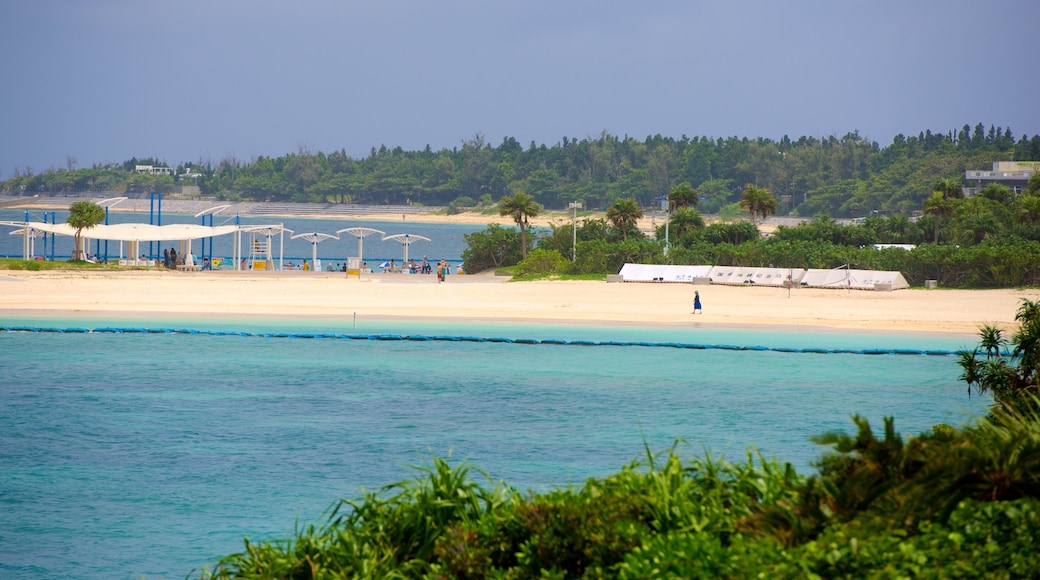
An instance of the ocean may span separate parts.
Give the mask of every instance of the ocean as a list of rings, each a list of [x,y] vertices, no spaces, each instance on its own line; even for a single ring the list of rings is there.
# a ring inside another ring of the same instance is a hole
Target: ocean
[[[910,436],[941,422],[960,425],[985,412],[988,400],[967,397],[954,356],[853,354],[734,350],[730,347],[955,350],[975,344],[972,337],[905,334],[509,324],[346,320],[315,321],[197,319],[136,320],[132,328],[202,332],[0,332],[0,578],[182,578],[251,541],[289,537],[296,526],[318,521],[334,501],[412,477],[433,455],[463,462],[521,490],[545,490],[608,475],[644,455],[644,445],[661,452],[677,441],[684,457],[715,456],[743,462],[749,447],[792,463],[805,474],[824,450],[808,439],[829,430],[853,431],[850,415],[859,413],[879,427],[884,416],[894,416],[897,431]],[[75,330],[120,327],[112,320],[19,318],[0,321],[0,326]],[[677,348],[676,344],[702,344],[727,348]]]

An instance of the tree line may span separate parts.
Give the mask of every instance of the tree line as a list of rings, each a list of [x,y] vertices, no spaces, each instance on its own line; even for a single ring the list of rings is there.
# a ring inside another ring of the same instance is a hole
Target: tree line
[[[452,149],[411,151],[381,145],[362,158],[350,157],[344,150],[314,153],[304,149],[278,157],[263,156],[247,161],[229,157],[217,162],[205,160],[170,165],[156,158],[131,159],[123,163],[77,168],[72,158],[63,167],[36,174],[29,166],[17,169],[14,176],[0,183],[0,191],[24,195],[77,192],[168,192],[180,185],[198,185],[202,194],[225,200],[377,204],[417,204],[443,206],[492,205],[502,198],[523,191],[546,208],[566,208],[570,202],[581,202],[588,209],[606,209],[619,199],[633,199],[644,208],[660,203],[677,184],[688,183],[699,192],[701,212],[715,213],[739,200],[747,183],[773,192],[781,215],[856,217],[874,212],[911,214],[920,209],[937,179],[961,179],[966,169],[989,169],[995,160],[1040,161],[1040,136],[1014,138],[1011,128],[977,125],[940,133],[898,134],[884,147],[854,131],[840,137],[760,138],[665,137],[659,134],[640,139],[606,133],[582,139],[565,137],[553,146],[531,142],[526,148],[510,136],[494,147],[480,133]],[[137,174],[134,169],[139,164],[170,167],[172,175]]]
[[[674,186],[667,197],[668,216],[650,233],[636,227],[644,211],[633,198],[615,200],[603,217],[587,216],[572,223],[555,223],[528,234],[528,218],[538,215],[542,207],[522,192],[501,199],[500,213],[513,219],[519,230],[495,225],[464,236],[467,246],[462,255],[467,273],[516,265],[519,276],[579,275],[616,273],[625,263],[660,264],[703,264],[752,267],[831,268],[846,264],[858,269],[902,272],[910,284],[919,285],[928,279],[950,287],[1007,287],[1040,285],[1040,173],[1035,173],[1022,193],[1014,194],[1005,186],[993,184],[967,199],[956,180],[938,179],[921,205],[922,219],[912,219],[900,213],[873,215],[844,224],[824,214],[796,226],[781,226],[767,236],[761,233],[755,219],[776,213],[777,201],[770,190],[746,183],[734,210],[746,212],[751,219],[721,219],[709,224],[697,209],[700,198],[696,189],[685,183]]]

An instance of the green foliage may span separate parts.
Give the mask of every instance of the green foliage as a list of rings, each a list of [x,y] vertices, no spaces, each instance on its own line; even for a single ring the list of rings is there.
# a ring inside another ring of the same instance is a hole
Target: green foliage
[[[605,133],[581,140],[564,138],[559,143],[524,146],[508,136],[495,148],[479,134],[452,149],[407,151],[399,147],[373,147],[367,155],[354,158],[341,151],[313,152],[303,149],[278,157],[262,156],[248,163],[230,156],[215,163],[186,163],[176,167],[175,176],[136,174],[136,163],[174,167],[159,159],[131,159],[124,163],[76,169],[74,162],[36,174],[30,168],[16,169],[14,177],[0,183],[0,191],[17,195],[62,194],[77,192],[168,192],[182,183],[198,185],[204,195],[230,200],[305,201],[372,204],[412,204],[467,206],[454,201],[463,197],[479,198],[484,207],[520,188],[547,207],[564,208],[569,201],[581,200],[590,208],[607,208],[616,199],[633,198],[643,207],[685,183],[700,193],[700,212],[721,212],[726,220],[734,217],[721,209],[740,198],[740,184],[753,183],[774,193],[781,203],[777,211],[810,217],[822,213],[838,217],[857,217],[878,210],[908,214],[919,209],[938,182],[960,176],[965,168],[988,168],[993,162],[1013,157],[1017,161],[1040,160],[1040,136],[1013,138],[1009,128],[990,127],[990,132],[962,131],[922,132],[918,135],[896,135],[887,146],[865,139],[855,131],[839,136],[769,139],[647,136],[644,140]]]
[[[464,262],[465,271],[470,274],[517,264],[522,259],[520,231],[512,228],[504,228],[496,224],[490,224],[486,230],[470,233],[463,236],[467,246],[463,251],[461,256]]]
[[[70,226],[75,228],[73,260],[82,260],[84,253],[82,247],[82,234],[83,230],[92,228],[104,221],[106,213],[104,208],[91,201],[81,200],[71,204],[66,222]]]
[[[499,203],[499,213],[503,216],[508,216],[512,218],[519,228],[521,237],[521,253],[522,257],[526,257],[528,248],[527,231],[530,217],[536,217],[541,211],[541,206],[530,196],[522,192],[517,192],[514,196],[504,196]]]
[[[757,217],[765,218],[776,213],[777,209],[777,201],[768,189],[756,186],[751,183],[746,183],[739,202],[740,207],[744,208],[751,215],[753,222]]]
[[[519,277],[560,274],[568,271],[571,265],[570,261],[566,258],[557,250],[537,249],[534,250],[518,264],[515,270],[515,275]]]
[[[606,215],[607,219],[613,226],[616,231],[621,234],[622,240],[627,240],[629,235],[638,236],[637,221],[644,216],[643,210],[634,198],[617,199],[608,209]]]
[[[1002,330],[990,325],[983,326],[980,330],[980,345],[970,352],[961,353],[959,363],[963,371],[960,378],[967,383],[969,397],[973,389],[979,394],[992,393],[996,404],[1006,409],[1033,406],[1040,391],[1040,303],[1023,298],[1015,318],[1020,323],[1010,343],[1004,338]],[[980,349],[984,358],[979,359]]]
[[[1040,539],[1040,414],[1035,407],[1000,412],[962,429],[939,424],[930,432],[907,438],[896,433],[893,419],[885,419],[884,435],[878,439],[865,419],[854,417],[857,434],[827,433],[816,440],[832,449],[818,461],[819,473],[803,478],[790,466],[749,452],[744,463],[711,458],[683,461],[674,448],[620,468],[619,473],[572,487],[523,496],[500,482],[474,483],[470,468],[439,459],[418,468],[419,476],[335,505],[323,524],[298,527],[292,539],[246,544],[242,552],[228,556],[201,574],[203,578],[652,578],[936,578],[1033,577],[1040,566],[1035,546]]]

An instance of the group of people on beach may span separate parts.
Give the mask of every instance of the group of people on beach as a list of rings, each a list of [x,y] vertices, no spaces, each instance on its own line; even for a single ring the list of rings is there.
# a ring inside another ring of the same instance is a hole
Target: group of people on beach
[[[436,273],[438,282],[444,282],[446,278],[451,272],[451,267],[445,259],[441,259],[434,268],[425,255],[420,263],[412,259],[398,268],[395,261],[391,260],[386,266],[383,271],[392,273],[397,272],[403,272],[415,274],[427,274]],[[455,271],[456,275],[461,275],[464,273],[462,264],[457,264]]]

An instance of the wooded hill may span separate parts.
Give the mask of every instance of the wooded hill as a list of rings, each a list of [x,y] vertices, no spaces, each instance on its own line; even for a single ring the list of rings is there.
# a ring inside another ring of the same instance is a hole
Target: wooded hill
[[[70,157],[65,167],[36,174],[28,166],[0,185],[0,192],[19,195],[83,192],[126,193],[169,192],[179,185],[197,185],[203,195],[229,200],[445,205],[493,204],[504,196],[523,190],[548,209],[563,209],[572,201],[581,201],[588,209],[607,208],[615,199],[632,198],[649,208],[679,183],[689,183],[701,193],[700,212],[711,213],[738,200],[746,183],[770,190],[778,202],[778,215],[860,217],[876,212],[909,215],[919,210],[938,179],[963,179],[965,169],[990,169],[994,161],[1040,161],[1040,136],[1014,138],[1011,129],[978,124],[942,133],[922,132],[915,136],[898,135],[885,147],[854,132],[841,136],[770,139],[650,136],[643,140],[604,133],[594,138],[567,138],[552,146],[531,144],[526,148],[510,136],[495,148],[479,134],[453,149],[411,151],[381,146],[358,160],[341,151],[329,153],[302,150],[279,157],[260,157],[247,162],[231,157],[215,163],[209,160],[172,166],[155,158],[132,159],[120,164],[78,168]],[[174,175],[136,174],[136,165],[170,166]]]

